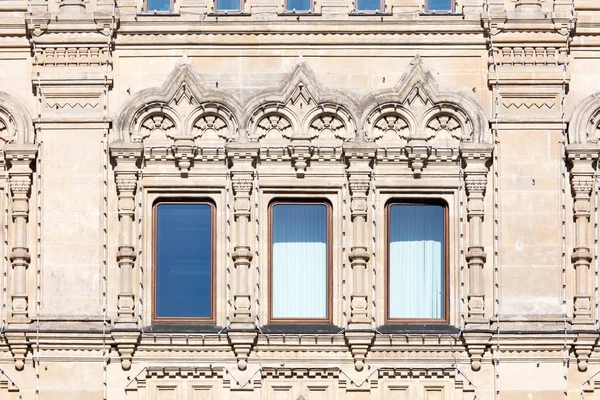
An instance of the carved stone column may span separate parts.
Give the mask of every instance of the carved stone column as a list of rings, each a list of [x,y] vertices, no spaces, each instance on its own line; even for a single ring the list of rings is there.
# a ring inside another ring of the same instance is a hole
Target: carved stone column
[[[134,240],[134,226],[136,206],[135,198],[137,187],[138,169],[144,147],[139,143],[113,142],[110,147],[110,153],[113,160],[116,165],[114,170],[118,199],[118,215],[119,219],[118,232],[118,249],[116,257],[119,270],[118,277],[117,316],[114,322],[115,328],[112,333],[113,340],[121,357],[122,369],[129,370],[131,366],[131,362],[140,336],[137,330],[137,320],[135,314],[136,297],[134,293],[134,285],[133,275],[136,259],[136,248]]]
[[[595,148],[586,148],[582,146],[570,145],[567,150],[568,158],[571,168],[571,183],[573,198],[573,217],[575,222],[573,252],[571,258],[575,274],[575,285],[573,327],[577,329],[592,328],[594,323],[592,312],[591,263],[592,257],[589,240],[590,222],[590,210],[591,198],[594,182],[594,168],[599,156]]]
[[[235,233],[232,257],[233,261],[233,269],[231,275],[231,284],[233,296],[233,314],[231,322],[231,329],[228,333],[229,340],[238,360],[238,367],[241,371],[247,368],[247,359],[257,338],[254,323],[255,308],[254,303],[253,289],[255,283],[254,274],[251,273],[252,251],[248,238],[251,227],[250,221],[251,213],[251,199],[254,175],[254,165],[258,156],[258,146],[240,143],[231,145],[227,147],[228,161],[231,165],[232,185],[234,196],[234,211]]]
[[[31,261],[31,257],[28,243],[29,229],[29,200],[31,192],[33,170],[32,165],[37,153],[37,146],[32,144],[10,144],[5,146],[4,151],[8,170],[11,195],[12,234],[10,240],[10,252],[9,256],[12,267],[12,281],[10,297],[10,319],[12,323],[23,324],[29,323],[28,306],[27,270]]]
[[[482,328],[487,327],[488,321],[485,315],[485,293],[483,271],[486,260],[486,254],[484,250],[483,238],[484,203],[487,180],[488,164],[492,155],[492,146],[470,145],[464,144],[462,150],[462,157],[465,164],[465,186],[467,198],[468,243],[466,258],[469,276],[469,282],[467,295],[468,301],[468,313],[466,324],[469,328]]]
[[[142,154],[142,144],[136,143],[114,142],[110,147],[111,157],[116,165],[114,170],[118,197],[118,217],[119,215],[117,261],[119,268],[117,307],[117,317],[115,321],[115,326],[131,328],[136,328],[134,285],[133,280],[133,271],[136,259],[136,250],[133,238],[133,228],[135,216],[135,196],[137,187],[138,169]]]
[[[348,182],[351,198],[350,206],[352,225],[352,243],[350,248],[349,259],[351,267],[351,272],[349,281],[350,293],[350,304],[348,328],[345,333],[346,339],[355,360],[355,368],[359,371],[364,368],[364,361],[374,338],[374,334],[371,329],[372,314],[370,305],[372,300],[370,293],[372,278],[368,271],[368,263],[370,258],[367,239],[368,225],[368,195],[370,188],[370,176],[372,172],[371,163],[375,155],[376,148],[368,144],[362,143],[358,145],[354,144],[344,146],[346,161],[349,165],[348,172]]]

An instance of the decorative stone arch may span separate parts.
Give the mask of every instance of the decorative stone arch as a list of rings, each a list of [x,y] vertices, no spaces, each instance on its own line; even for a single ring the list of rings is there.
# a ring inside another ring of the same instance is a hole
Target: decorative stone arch
[[[366,97],[360,102],[361,118],[361,126],[368,141],[377,136],[374,132],[377,128],[377,124],[385,115],[394,115],[402,119],[407,126],[399,125],[400,130],[410,129],[401,135],[407,135],[408,141],[412,138],[419,140],[427,136],[428,123],[438,114],[446,115],[456,120],[462,131],[461,138],[458,142],[463,142],[490,144],[491,140],[488,121],[482,109],[474,99],[458,91],[440,89],[432,74],[427,70],[420,57],[416,56],[394,88],[373,93]]]
[[[189,120],[208,108],[218,116],[220,112],[224,121],[232,126],[231,130],[235,133],[239,126],[236,116],[242,115],[240,102],[233,93],[221,91],[209,90],[186,57],[175,67],[162,86],[143,90],[132,96],[130,100],[122,107],[117,116],[113,141],[132,142],[137,124],[150,113],[155,112],[161,108],[179,125],[177,135],[190,135],[194,121]]]
[[[32,119],[24,106],[16,97],[4,92],[0,92],[0,142],[5,143],[10,143],[25,144],[34,142],[34,133]]]
[[[600,137],[600,91],[587,97],[575,108],[569,124],[568,135],[568,141],[569,145],[597,144]]]
[[[292,126],[291,138],[302,140],[311,138],[310,125],[320,112],[336,117],[345,125],[348,132],[353,133],[356,125],[353,117],[356,113],[356,104],[352,97],[341,91],[325,88],[320,82],[314,73],[306,63],[301,63],[291,73],[286,76],[278,87],[270,88],[257,94],[244,109],[242,123],[248,131],[248,137],[252,140],[257,140],[254,130],[259,124],[259,119],[271,112],[276,112],[280,113],[288,118]]]

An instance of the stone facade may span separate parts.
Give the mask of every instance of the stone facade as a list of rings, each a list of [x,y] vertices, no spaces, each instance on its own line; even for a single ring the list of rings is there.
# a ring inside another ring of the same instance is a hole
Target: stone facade
[[[599,0],[457,0],[452,14],[427,14],[424,0],[386,0],[381,14],[357,14],[351,0],[316,0],[312,15],[283,13],[281,1],[244,0],[243,13],[221,14],[209,0],[176,0],[170,14],[145,14],[143,0],[100,0],[22,1],[0,0],[0,117],[2,244],[0,356],[0,399],[190,400],[195,399],[600,399],[599,244],[600,72]],[[331,326],[269,326],[268,204],[280,197],[327,199],[332,209],[332,262]],[[154,323],[153,318],[153,203],[162,198],[208,198],[216,208],[215,325]],[[448,206],[448,324],[386,324],[386,203],[394,199],[444,201]]]

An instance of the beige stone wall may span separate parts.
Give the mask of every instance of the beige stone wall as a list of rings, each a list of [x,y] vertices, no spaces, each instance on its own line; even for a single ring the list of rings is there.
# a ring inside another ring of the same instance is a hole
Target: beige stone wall
[[[143,15],[143,1],[119,1],[116,6],[104,0],[32,2],[0,1],[0,138],[4,179],[0,179],[1,267],[0,399],[406,399],[600,399],[598,307],[599,204],[597,175],[599,90],[598,22],[600,7],[595,0],[456,0],[456,15],[426,15],[422,0],[388,0],[381,15],[352,15],[351,1],[320,0],[315,3],[316,15],[281,15],[281,1],[251,0],[244,3],[245,15],[214,15],[207,0],[175,0],[173,15]],[[306,332],[292,326],[283,333],[268,332],[267,205],[280,194],[329,199],[333,212],[332,333]],[[211,198],[217,209],[216,331],[203,326],[161,327],[152,324],[152,203],[167,196]],[[445,200],[449,215],[449,325],[439,327],[385,326],[385,203],[394,198]],[[209,114],[224,121],[221,130],[205,130],[195,120]],[[277,114],[291,121],[272,129],[263,117]],[[330,117],[336,129],[320,129],[316,119]],[[391,126],[380,124],[387,115],[403,121]],[[155,125],[150,120],[167,115],[173,122]],[[452,120],[446,127],[435,122],[441,115]]]

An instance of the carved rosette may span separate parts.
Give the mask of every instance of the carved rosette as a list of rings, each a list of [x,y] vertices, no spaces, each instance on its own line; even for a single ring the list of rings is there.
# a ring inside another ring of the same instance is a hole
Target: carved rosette
[[[11,202],[10,206],[13,224],[12,243],[9,244],[11,250],[9,257],[12,267],[12,292],[10,296],[10,315],[12,322],[20,324],[29,324],[28,307],[27,270],[31,261],[31,257],[28,243],[29,221],[29,199],[31,194],[32,176],[33,172],[32,168],[37,152],[37,146],[32,144],[9,144],[4,147],[4,153],[8,169],[9,181],[9,186],[11,194]]]
[[[585,329],[592,328],[594,323],[592,311],[591,269],[591,263],[592,257],[589,240],[590,222],[590,206],[594,180],[595,167],[598,159],[598,151],[595,146],[589,147],[578,145],[570,145],[567,149],[567,155],[571,168],[570,174],[573,199],[573,216],[575,224],[574,237],[574,244],[571,259],[575,273],[575,287],[573,325],[577,329]]]

